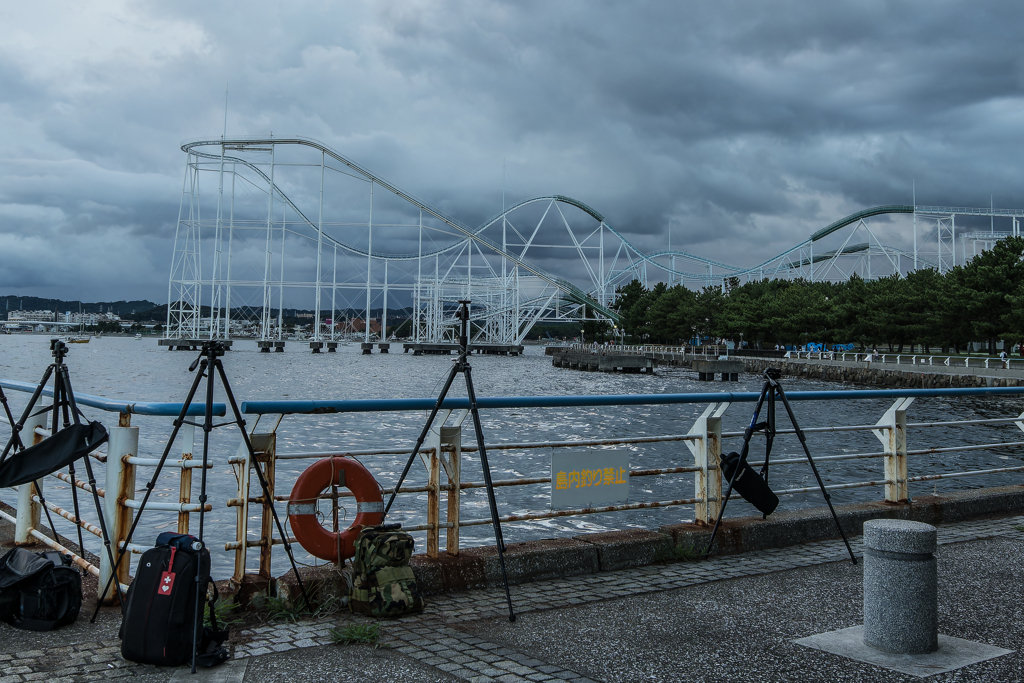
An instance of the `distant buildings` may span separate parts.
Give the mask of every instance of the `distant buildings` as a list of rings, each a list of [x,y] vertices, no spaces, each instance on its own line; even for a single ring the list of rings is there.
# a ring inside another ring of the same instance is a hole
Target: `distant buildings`
[[[57,315],[54,311],[46,310],[41,310],[37,311],[9,311],[7,318],[9,322],[57,322]]]
[[[8,311],[6,328],[25,328],[40,327],[59,328],[75,326],[95,326],[101,323],[114,323],[125,326],[119,315],[112,313],[75,313],[67,312],[60,314],[54,311],[46,310],[26,311],[18,310],[16,311]],[[40,325],[40,323],[48,323],[48,325]],[[126,325],[131,326],[130,321]]]

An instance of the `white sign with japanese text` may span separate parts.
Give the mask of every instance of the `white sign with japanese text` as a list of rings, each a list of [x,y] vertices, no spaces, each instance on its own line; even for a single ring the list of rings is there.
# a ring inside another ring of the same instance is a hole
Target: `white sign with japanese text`
[[[624,450],[566,450],[556,449],[552,451],[551,470],[551,509],[601,506],[629,502],[629,452]]]

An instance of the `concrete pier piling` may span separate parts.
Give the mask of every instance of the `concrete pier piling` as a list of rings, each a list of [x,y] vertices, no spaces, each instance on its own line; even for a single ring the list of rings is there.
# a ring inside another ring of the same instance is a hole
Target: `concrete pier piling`
[[[893,519],[877,519],[864,522],[864,571],[863,576],[864,598],[864,643],[879,650],[900,654],[926,654],[938,650],[937,583],[937,569],[934,554],[937,547],[937,531],[935,527],[921,522]]]
[[[277,340],[260,340],[256,341],[259,351],[268,353],[272,351],[277,352],[284,352],[286,342]]]
[[[742,360],[694,360],[692,363],[692,369],[698,372],[698,379],[701,381],[713,381],[716,374],[720,374],[723,381],[738,381],[738,374],[744,371],[744,366]]]

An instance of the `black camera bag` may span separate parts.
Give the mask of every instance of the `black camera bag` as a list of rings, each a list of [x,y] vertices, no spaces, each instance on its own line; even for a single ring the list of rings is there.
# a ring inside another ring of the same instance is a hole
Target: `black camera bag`
[[[228,659],[228,651],[221,646],[228,632],[217,628],[214,606],[217,593],[209,600],[211,627],[204,628],[202,606],[207,604],[206,596],[210,588],[210,551],[192,535],[163,533],[158,536],[156,546],[143,553],[126,597],[126,607],[120,631],[122,656],[127,660],[147,664],[174,666],[191,663],[195,641],[197,664],[208,667]],[[193,640],[198,628],[200,637]],[[197,592],[201,598],[197,609]]]
[[[753,470],[746,460],[742,460],[742,466],[734,481],[733,490],[754,506],[758,510],[768,516],[778,507],[779,499],[759,473]],[[723,484],[729,481],[733,481],[733,476],[736,469],[740,465],[741,455],[735,451],[721,458]]]
[[[0,620],[18,628],[33,631],[48,631],[72,623],[77,619],[82,603],[81,574],[69,556],[53,551],[34,553],[22,548],[14,548],[0,559]]]

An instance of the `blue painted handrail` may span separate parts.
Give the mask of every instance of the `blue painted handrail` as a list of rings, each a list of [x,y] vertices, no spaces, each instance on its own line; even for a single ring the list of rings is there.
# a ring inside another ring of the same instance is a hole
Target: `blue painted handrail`
[[[180,413],[183,403],[126,401],[122,399],[112,399],[75,392],[76,403],[106,411],[141,415],[177,417]],[[13,380],[0,379],[0,387],[16,391],[30,393],[34,392],[37,385]],[[205,411],[205,404],[193,402],[189,407],[187,415],[203,415]],[[226,412],[226,405],[222,403],[213,403],[213,413],[217,416],[224,416]],[[50,397],[54,394],[51,386],[46,386],[43,391],[43,395]]]
[[[757,401],[759,392],[735,392],[709,393],[611,395],[482,397],[477,400],[479,409],[584,407],[634,405],[657,405],[726,402],[732,403]],[[246,401],[241,404],[241,412],[248,414],[310,414],[430,410],[435,404],[436,398],[411,398],[407,399],[318,400],[258,400]],[[973,388],[800,391],[787,392],[786,396],[792,401],[818,401],[897,398],[902,397],[936,397],[982,395],[1024,395],[1024,387],[979,387]],[[469,409],[468,398],[447,398],[441,406],[446,409]]]
[[[732,403],[755,402],[759,392],[702,392],[696,393],[660,394],[530,396],[479,397],[477,406],[482,409],[550,408],[644,405],[661,405],[728,402]],[[437,400],[433,398],[406,398],[398,399],[320,400],[250,400],[241,403],[241,412],[247,414],[314,414],[372,412],[397,412],[430,410]],[[791,401],[814,401],[888,399],[903,397],[947,397],[1001,395],[1024,395],[1024,387],[973,387],[964,388],[793,391],[786,394]],[[77,403],[107,411],[156,416],[178,416],[183,403],[129,401],[76,393]],[[12,390],[31,393],[36,385],[19,381],[0,379],[0,386]],[[469,399],[453,397],[445,400],[442,409],[469,409]],[[205,404],[193,402],[187,415],[203,415]],[[225,416],[227,407],[224,403],[214,403],[214,415]],[[43,395],[52,396],[52,388],[46,387]]]

